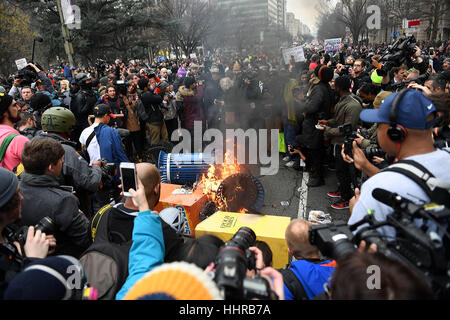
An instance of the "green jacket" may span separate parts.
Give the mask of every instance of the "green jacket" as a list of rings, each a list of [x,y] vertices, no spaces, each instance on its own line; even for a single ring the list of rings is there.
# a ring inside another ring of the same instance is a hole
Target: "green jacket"
[[[377,136],[378,124],[376,123],[374,123],[371,128],[368,129],[369,138],[367,139],[363,139],[361,143],[360,148],[364,150],[368,147],[378,147],[377,140]]]
[[[328,120],[328,124],[324,134],[330,139],[332,144],[342,144],[346,138],[339,131],[338,127],[343,124],[352,123],[352,128],[355,132],[359,126],[360,120],[359,116],[362,110],[362,100],[357,95],[352,94],[345,96],[341,97],[339,101],[335,106],[334,113],[334,118]]]

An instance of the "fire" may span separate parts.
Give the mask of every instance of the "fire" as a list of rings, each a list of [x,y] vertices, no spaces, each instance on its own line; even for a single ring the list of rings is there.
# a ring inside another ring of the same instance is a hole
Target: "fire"
[[[203,189],[203,193],[206,194],[211,201],[216,201],[215,196],[218,189],[223,180],[229,176],[233,174],[243,171],[240,165],[236,163],[236,158],[234,161],[230,161],[231,157],[228,151],[225,155],[225,160],[223,164],[211,164],[208,170],[207,174],[203,175],[199,181],[198,186]]]

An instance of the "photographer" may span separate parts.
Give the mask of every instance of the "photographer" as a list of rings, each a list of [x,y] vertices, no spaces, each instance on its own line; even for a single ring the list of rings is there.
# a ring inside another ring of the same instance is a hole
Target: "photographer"
[[[3,300],[3,294],[9,283],[14,277],[18,273],[29,263],[36,258],[46,258],[50,245],[55,245],[54,237],[47,236],[39,230],[34,233],[34,227],[30,226],[27,233],[27,237],[24,246],[24,252],[22,252],[19,243],[11,243],[9,239],[5,238],[4,233],[5,227],[10,224],[21,218],[21,206],[23,198],[20,191],[19,182],[15,175],[10,171],[0,167],[0,300]]]
[[[330,280],[330,285],[327,291],[328,295],[331,300],[426,300],[434,298],[433,294],[426,282],[421,278],[411,269],[399,262],[377,252],[373,253],[356,252],[350,254],[343,259],[338,261],[338,265]],[[380,271],[379,288],[368,288],[368,273],[369,267],[378,266]]]
[[[358,134],[355,140],[362,151],[366,154],[368,149],[370,150],[379,149],[378,141],[377,136],[378,124],[374,123],[367,131],[367,135],[365,136]],[[387,91],[383,91],[377,95],[374,100],[373,105],[374,109],[379,109],[381,104],[392,92]],[[371,157],[367,157],[377,165],[385,160],[377,156],[374,156],[371,160]]]
[[[58,107],[54,107],[45,111],[42,116],[42,131],[35,136],[39,138],[46,137],[51,138],[61,143],[65,151],[64,156],[64,161],[61,174],[59,178],[61,185],[71,186],[75,188],[76,194],[80,202],[80,208],[89,218],[93,215],[90,195],[94,194],[100,186],[102,177],[102,171],[98,162],[94,162],[91,168],[86,160],[80,157],[75,148],[76,144],[68,140],[72,127],[75,123],[75,118],[72,112],[66,108]]]
[[[23,197],[22,206],[22,218],[18,225],[35,225],[43,218],[48,216],[53,221],[57,243],[55,254],[65,254],[77,257],[89,246],[90,242],[88,230],[89,230],[89,221],[78,208],[78,199],[70,192],[63,189],[58,181],[63,166],[65,150],[59,142],[50,138],[34,139],[26,144],[23,153],[23,163],[25,171],[22,175],[22,179],[20,185]]]
[[[305,220],[299,219],[293,219],[285,230],[285,238],[288,248],[289,254],[296,259],[284,268],[286,269],[279,270],[283,276],[284,284],[284,290],[285,300],[305,300],[312,299],[316,296],[324,291],[324,285],[333,273],[336,265],[334,261],[320,259],[318,248],[310,244],[308,236],[311,223]]]
[[[378,123],[378,141],[383,151],[391,155],[395,155],[396,160],[406,160],[418,162],[437,178],[445,182],[450,183],[450,173],[444,163],[450,163],[450,154],[444,151],[435,149],[432,133],[432,128],[437,120],[436,109],[432,102],[419,91],[406,89],[398,99],[399,93],[394,93],[386,98],[378,110],[364,110],[359,117],[366,122]],[[370,178],[362,186],[361,193],[355,189],[355,196],[350,202],[350,209],[352,214],[348,223],[353,224],[364,218],[369,210],[374,210],[374,215],[377,220],[384,221],[387,215],[391,213],[393,209],[372,198],[372,191],[376,188],[381,188],[396,193],[401,196],[419,202],[427,203],[431,200],[423,188],[404,174],[390,171],[382,172],[368,161],[357,146],[356,140],[353,144],[353,159],[345,156],[345,161],[354,162],[355,167],[369,173]],[[389,227],[384,227],[379,230],[391,239],[395,239],[395,232]],[[395,102],[395,109],[391,111]]]
[[[327,120],[319,120],[317,124],[323,128],[317,130],[324,130],[324,135],[329,139],[334,147],[334,153],[336,161],[335,167],[339,186],[338,190],[328,193],[328,197],[341,198],[330,206],[335,209],[343,209],[348,208],[350,199],[353,195],[351,187],[352,180],[356,180],[354,169],[352,172],[348,164],[340,156],[341,148],[343,141],[347,138],[341,128],[346,125],[351,125],[350,132],[356,131],[359,125],[359,116],[362,110],[362,102],[360,98],[351,93],[350,89],[351,85],[351,79],[347,76],[340,76],[335,81],[335,90],[340,98],[339,102],[335,105],[334,118]]]

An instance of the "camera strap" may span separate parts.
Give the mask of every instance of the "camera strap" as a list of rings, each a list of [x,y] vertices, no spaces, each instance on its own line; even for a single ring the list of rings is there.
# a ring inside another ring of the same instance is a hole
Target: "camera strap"
[[[450,207],[450,183],[437,178],[428,170],[420,164],[412,160],[401,160],[396,163],[382,170],[382,172],[388,171],[392,172],[396,172],[404,175],[411,179],[423,189],[431,201]]]

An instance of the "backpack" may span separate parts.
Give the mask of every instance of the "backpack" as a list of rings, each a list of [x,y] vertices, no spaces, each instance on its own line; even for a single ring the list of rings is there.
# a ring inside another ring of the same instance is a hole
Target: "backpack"
[[[111,219],[111,212],[114,208],[109,204],[97,211],[91,223],[91,234],[93,243],[81,256],[80,261],[83,267],[88,281],[92,286],[98,290],[98,300],[114,300],[117,293],[126,281],[128,274],[128,267],[129,253],[132,243],[132,239],[127,240],[121,234],[110,232]],[[119,243],[110,241],[113,235],[116,239],[118,235],[123,241]]]
[[[15,137],[19,135],[20,134],[10,134],[4,139],[0,147],[0,163],[2,162],[7,149],[9,145]]]
[[[403,174],[412,180],[421,187],[430,199],[430,201],[444,206],[450,209],[450,183],[448,183],[435,177],[432,173],[420,164],[412,160],[401,160],[381,171],[383,172],[388,171]]]
[[[278,269],[278,271],[282,274],[284,283],[294,297],[295,300],[309,300],[309,299],[304,289],[302,284],[295,274],[292,270],[288,268],[289,264],[285,269]]]

